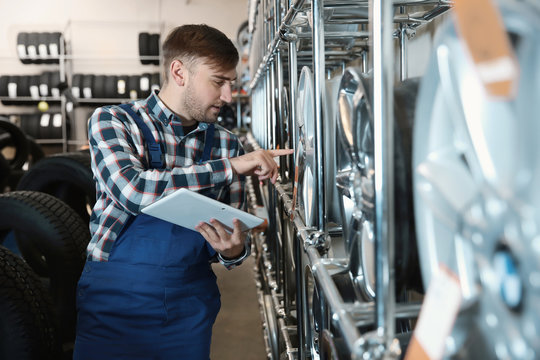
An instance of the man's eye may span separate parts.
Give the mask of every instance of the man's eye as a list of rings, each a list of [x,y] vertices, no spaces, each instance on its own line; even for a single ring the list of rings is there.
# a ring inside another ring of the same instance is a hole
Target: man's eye
[[[224,85],[224,81],[215,81],[216,85],[220,86],[220,87]]]

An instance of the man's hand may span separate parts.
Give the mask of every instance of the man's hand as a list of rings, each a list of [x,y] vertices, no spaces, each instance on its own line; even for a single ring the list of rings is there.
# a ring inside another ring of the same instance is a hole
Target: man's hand
[[[293,149],[271,150],[262,150],[260,149],[241,156],[229,159],[233,170],[238,174],[247,175],[257,175],[260,180],[271,179],[272,184],[276,182],[278,175],[278,168],[277,164],[274,160],[273,157],[288,155],[293,153]]]
[[[222,257],[231,259],[239,257],[242,253],[244,249],[246,235],[247,234],[241,231],[240,222],[237,218],[233,220],[234,228],[232,234],[226,231],[227,227],[220,222],[214,219],[211,219],[210,224],[202,222],[195,228],[210,244],[216,251],[220,253]]]

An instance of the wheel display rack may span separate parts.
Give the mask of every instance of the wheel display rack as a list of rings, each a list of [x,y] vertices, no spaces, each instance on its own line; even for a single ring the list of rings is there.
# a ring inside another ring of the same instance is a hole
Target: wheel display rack
[[[434,99],[429,90],[418,90],[419,79],[409,78],[407,63],[410,38],[422,27],[451,12],[452,1],[346,1],[346,0],[249,1],[251,48],[249,61],[252,121],[247,146],[250,148],[294,148],[294,156],[279,159],[280,176],[275,185],[248,179],[248,202],[254,212],[266,211],[270,230],[254,236],[257,280],[269,359],[378,359],[403,357],[412,336],[431,274],[437,271],[428,267],[435,246],[439,259],[452,256],[454,250],[436,246],[436,240],[442,233],[425,233],[430,226],[415,219],[412,213],[423,211],[430,224],[439,220],[429,201],[419,200],[428,190],[449,181],[461,182],[457,172],[452,179],[435,183],[417,167],[429,151],[427,145],[415,146],[417,137],[434,149],[431,138],[413,128],[413,121],[431,116],[420,106],[415,112],[417,90],[447,121],[452,107],[446,108],[440,104],[464,96],[435,88],[429,79],[422,79],[419,89],[431,87],[444,94]],[[522,305],[510,304],[503,294],[508,290],[507,284],[489,290],[490,301],[476,297],[501,313],[477,312],[466,293],[462,301],[466,309],[451,336],[453,345],[446,348],[446,357],[477,358],[480,354],[505,358],[535,358],[540,350],[527,333],[491,339],[483,317],[522,326],[526,322],[531,330],[540,323],[537,312],[530,320],[534,306],[523,299],[527,293],[533,302],[537,290],[521,290],[517,297]],[[459,268],[465,264],[517,280],[520,289],[528,286],[527,273],[517,274],[521,258],[523,268],[530,270],[530,261],[514,255],[523,253],[517,244],[499,240],[504,232],[494,237],[494,259],[488,259],[489,266],[474,264],[465,254],[469,245],[449,265],[466,288],[491,287],[482,276]],[[536,43],[525,34],[534,34],[538,17],[521,17],[527,26],[510,31],[516,49],[536,60]],[[452,38],[439,47],[464,58],[462,45]],[[516,212],[512,212],[512,220],[507,222],[523,241],[531,241],[516,225]],[[475,347],[466,341],[483,332],[482,346]],[[521,220],[533,221],[538,228],[538,208]],[[501,200],[508,187],[501,191],[498,204],[514,208],[510,200]],[[455,158],[467,166],[470,152]],[[438,140],[446,127],[430,131]],[[519,27],[510,15],[507,28]],[[520,57],[528,73],[538,74]],[[527,189],[537,188],[532,174]],[[457,60],[451,71],[461,76]],[[457,127],[455,138],[463,136],[463,127]],[[521,198],[518,203],[539,204]],[[415,222],[421,231],[416,240]],[[537,161],[531,160],[528,175]],[[504,272],[500,263],[510,264]],[[470,236],[465,228],[460,236]],[[536,155],[538,146],[529,149]],[[493,118],[501,115],[487,111]],[[528,12],[537,14],[537,6]]]

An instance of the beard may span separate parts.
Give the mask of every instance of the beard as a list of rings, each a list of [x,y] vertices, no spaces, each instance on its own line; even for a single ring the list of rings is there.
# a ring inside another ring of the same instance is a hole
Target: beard
[[[186,88],[186,94],[183,105],[185,110],[187,114],[190,118],[199,122],[203,122],[212,123],[217,121],[218,116],[219,112],[213,111],[212,106],[207,106],[203,105],[200,101],[198,101],[195,95],[195,91],[192,85],[188,84]],[[221,103],[220,105],[215,105],[221,107]]]

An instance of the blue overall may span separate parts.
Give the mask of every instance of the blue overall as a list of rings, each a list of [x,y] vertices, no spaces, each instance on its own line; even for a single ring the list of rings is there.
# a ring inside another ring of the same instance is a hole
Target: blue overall
[[[209,360],[211,331],[220,307],[220,296],[215,277],[210,265],[210,260],[216,253],[199,233],[144,214],[131,217],[115,242],[107,262],[87,261],[78,285],[77,301],[78,313],[77,335],[74,352],[74,359],[103,360],[112,359]],[[137,122],[142,131],[149,150],[151,168],[163,168],[162,152],[148,128],[137,114],[128,106],[123,107]],[[209,160],[213,140],[214,126],[210,125],[206,131],[205,146],[201,162]]]

